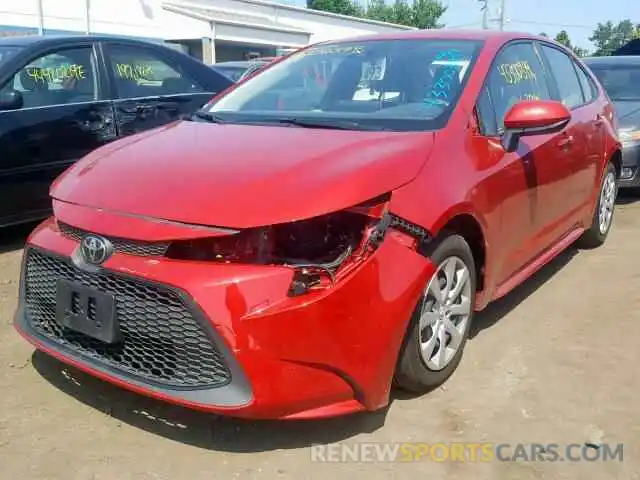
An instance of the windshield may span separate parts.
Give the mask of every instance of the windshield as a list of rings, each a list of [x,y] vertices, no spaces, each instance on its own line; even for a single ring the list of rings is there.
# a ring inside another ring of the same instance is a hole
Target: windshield
[[[614,101],[629,100],[640,101],[640,66],[617,64],[610,65],[589,65],[593,72],[600,81],[609,96]]]
[[[0,64],[4,63],[7,59],[20,50],[20,47],[6,46],[0,46]]]
[[[313,122],[321,122],[323,126],[330,126],[332,121],[350,125],[350,129],[413,130],[426,130],[442,128],[456,104],[480,47],[481,42],[462,40],[411,39],[407,40],[381,40],[318,45],[293,54],[286,59],[270,67],[211,104],[207,110],[222,121],[271,123],[291,125],[291,120],[300,121],[311,127]]]
[[[234,82],[237,82],[243,75],[248,68],[243,66],[221,66],[215,65],[214,69],[223,74],[227,77]]]

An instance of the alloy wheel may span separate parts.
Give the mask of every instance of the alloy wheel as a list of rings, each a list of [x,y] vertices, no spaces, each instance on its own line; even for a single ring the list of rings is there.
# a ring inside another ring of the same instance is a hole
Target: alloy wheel
[[[603,183],[600,195],[600,203],[598,220],[600,233],[605,234],[610,227],[611,222],[615,205],[616,191],[616,180],[614,172],[608,172]]]
[[[469,268],[459,257],[447,257],[438,267],[431,279],[426,290],[419,321],[420,335],[420,343],[422,358],[429,369],[436,371],[444,369],[455,356],[463,342],[468,322],[472,312],[471,297],[471,284]]]

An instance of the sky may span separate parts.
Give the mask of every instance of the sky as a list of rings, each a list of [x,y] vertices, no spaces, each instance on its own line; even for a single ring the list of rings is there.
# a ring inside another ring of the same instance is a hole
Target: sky
[[[640,1],[636,0],[506,0],[505,15],[505,30],[511,30],[535,33],[545,32],[553,37],[562,29],[567,30],[572,43],[583,48],[592,49],[594,45],[588,40],[598,22],[604,23],[609,20],[615,23],[628,18],[635,23],[640,23]],[[482,24],[481,3],[477,0],[440,0],[449,8],[441,20],[449,28],[481,28]],[[501,0],[489,0],[490,18],[498,18]],[[498,28],[498,22],[490,22],[490,28]]]

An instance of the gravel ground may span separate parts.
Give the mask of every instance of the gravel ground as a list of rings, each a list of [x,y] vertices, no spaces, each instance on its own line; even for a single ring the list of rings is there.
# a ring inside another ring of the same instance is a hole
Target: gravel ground
[[[16,306],[21,245],[29,228],[14,228],[0,232],[0,478],[80,480],[263,478],[271,479],[384,478],[416,474],[423,478],[524,479],[640,479],[640,404],[638,397],[640,350],[636,347],[640,334],[640,265],[638,254],[640,227],[640,203],[628,197],[620,202],[609,241],[603,248],[592,251],[568,251],[520,288],[479,315],[460,368],[444,387],[416,399],[397,394],[389,408],[381,412],[313,422],[250,422],[214,417],[161,403],[117,389],[34,351],[11,327],[11,317]],[[353,445],[357,442],[423,442],[428,443],[491,442],[515,445],[520,443],[601,444],[600,453],[606,444],[624,444],[624,461],[530,462],[458,462],[427,459],[417,462],[312,462],[312,445],[338,443]]]

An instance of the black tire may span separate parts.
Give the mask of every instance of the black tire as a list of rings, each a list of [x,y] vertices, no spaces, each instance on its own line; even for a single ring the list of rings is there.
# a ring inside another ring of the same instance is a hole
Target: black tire
[[[604,244],[611,228],[615,211],[615,198],[617,195],[617,175],[614,164],[609,162],[605,169],[598,192],[596,202],[595,209],[591,225],[577,241],[577,247],[588,249],[596,248]],[[600,227],[600,214],[602,198],[602,192],[607,180],[612,174],[616,180],[614,196],[613,209],[611,214],[611,218],[605,231],[602,231]]]
[[[456,257],[464,263],[469,272],[471,311],[465,327],[460,346],[445,368],[438,370],[430,369],[423,359],[421,351],[421,334],[419,326],[420,314],[427,297],[426,292],[421,296],[411,317],[399,357],[394,378],[394,385],[402,389],[418,393],[423,393],[431,390],[446,381],[457,367],[461,359],[473,317],[473,307],[475,300],[477,282],[475,265],[472,252],[468,244],[462,236],[453,234],[446,236],[436,243],[429,257],[435,265],[440,265],[449,258]]]

